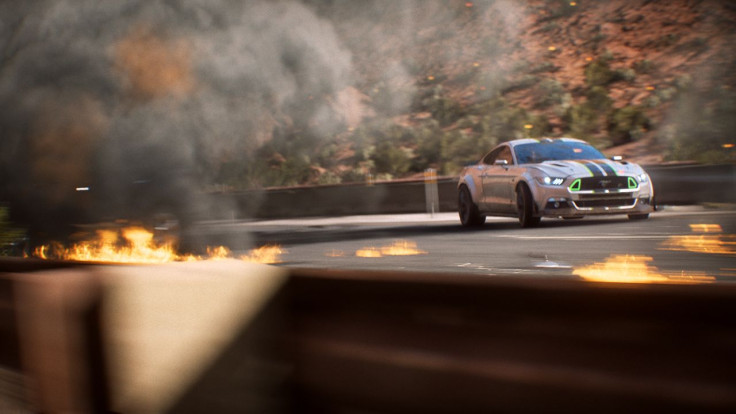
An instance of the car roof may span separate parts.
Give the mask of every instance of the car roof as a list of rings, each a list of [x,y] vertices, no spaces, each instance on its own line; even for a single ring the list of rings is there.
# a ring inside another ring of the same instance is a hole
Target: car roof
[[[547,141],[548,142],[560,141],[567,142],[587,143],[588,142],[578,139],[566,137],[558,138],[553,138],[543,137],[537,139],[529,138],[513,140],[503,143],[511,146],[512,147],[523,144],[536,143]]]

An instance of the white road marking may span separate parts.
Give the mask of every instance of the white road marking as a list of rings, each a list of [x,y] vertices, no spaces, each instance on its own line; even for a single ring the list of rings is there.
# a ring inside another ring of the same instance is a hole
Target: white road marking
[[[614,239],[625,240],[633,239],[654,240],[666,239],[672,236],[670,234],[662,235],[643,235],[639,236],[631,235],[608,235],[586,236],[539,236],[517,235],[498,235],[494,237],[518,239],[525,240],[610,240]]]

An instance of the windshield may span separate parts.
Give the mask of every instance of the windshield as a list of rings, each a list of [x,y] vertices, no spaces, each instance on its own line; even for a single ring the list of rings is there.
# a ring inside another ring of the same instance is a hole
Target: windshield
[[[562,141],[554,141],[550,142],[541,142],[517,145],[515,148],[518,164],[538,163],[555,160],[566,160],[599,159],[606,158],[603,154],[593,147],[585,143],[580,142]]]

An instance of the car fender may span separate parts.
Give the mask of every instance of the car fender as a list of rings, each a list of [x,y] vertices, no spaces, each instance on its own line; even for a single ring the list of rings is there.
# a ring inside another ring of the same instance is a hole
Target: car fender
[[[481,196],[479,188],[477,187],[473,176],[469,174],[465,174],[460,180],[458,185],[458,189],[463,185],[467,186],[471,194],[473,201],[477,204],[479,204],[480,196]]]
[[[514,187],[515,195],[519,186],[523,183],[529,188],[535,205],[534,209],[535,213],[540,210],[539,199],[539,188],[532,175],[528,170],[522,174],[519,179],[515,181]]]

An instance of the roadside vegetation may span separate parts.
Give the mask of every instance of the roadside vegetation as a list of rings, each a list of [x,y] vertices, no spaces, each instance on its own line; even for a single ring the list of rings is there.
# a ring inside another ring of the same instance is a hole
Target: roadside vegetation
[[[442,175],[456,174],[464,165],[478,160],[491,147],[503,141],[524,137],[569,136],[584,139],[602,149],[625,148],[640,141],[648,153],[623,154],[628,157],[651,155],[660,162],[693,161],[704,163],[736,162],[732,130],[736,130],[736,104],[735,59],[725,40],[697,34],[698,25],[707,23],[717,30],[727,30],[731,21],[704,6],[673,2],[671,7],[660,7],[648,1],[582,4],[556,0],[528,1],[523,12],[538,16],[531,27],[523,27],[518,38],[509,38],[502,24],[489,24],[498,14],[495,1],[461,3],[449,10],[428,4],[425,13],[414,17],[413,23],[423,30],[408,37],[394,24],[407,4],[387,3],[385,11],[364,6],[374,14],[369,26],[330,2],[312,0],[325,19],[334,19],[356,61],[358,90],[365,96],[366,114],[358,125],[342,125],[329,135],[315,136],[290,128],[287,121],[275,129],[274,138],[252,153],[222,164],[214,180],[219,186],[234,189],[311,184],[325,185],[420,176],[425,169],[434,168]],[[381,33],[380,41],[370,45],[367,57],[361,54],[366,48],[365,38]],[[724,6],[722,11],[732,17],[736,12],[733,7]],[[462,30],[449,30],[447,19]],[[376,24],[386,26],[384,31],[373,30]],[[400,70],[385,70],[396,62]]]

